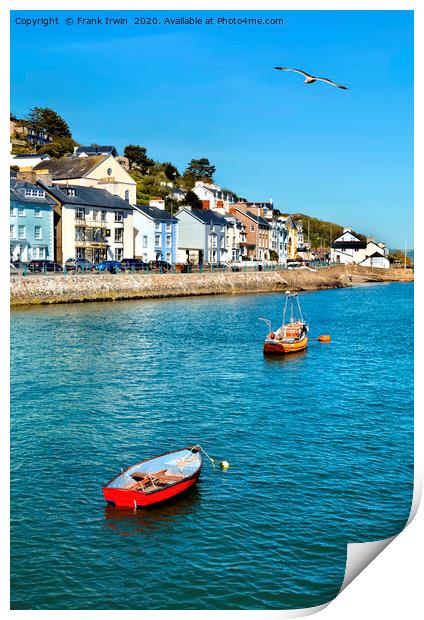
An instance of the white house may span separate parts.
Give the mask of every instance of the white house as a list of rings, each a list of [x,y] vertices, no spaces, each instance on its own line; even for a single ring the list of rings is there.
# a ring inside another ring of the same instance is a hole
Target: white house
[[[189,261],[195,263],[202,264],[206,262],[213,264],[224,262],[229,260],[229,253],[227,243],[227,220],[221,215],[214,211],[206,209],[193,209],[189,206],[183,206],[176,215],[179,221],[178,246],[178,262],[185,263]]]
[[[80,157],[76,156],[55,160],[42,161],[34,167],[34,171],[51,174],[54,184],[69,184],[95,188],[105,190],[112,194],[116,195],[131,204],[136,204],[136,183],[129,174],[112,155],[89,155]]]
[[[374,239],[369,238],[365,241],[360,240],[349,228],[345,228],[342,234],[333,241],[331,248],[331,261],[343,264],[356,264],[370,267],[389,268],[388,250],[383,243],[376,243]]]
[[[203,208],[213,210],[218,212],[222,215],[229,212],[230,206],[234,204],[234,199],[232,195],[222,190],[220,186],[215,184],[202,182],[203,181],[196,181],[195,186],[192,191],[196,194],[203,204]]]
[[[247,258],[247,241],[246,224],[231,214],[227,214],[224,216],[227,223],[227,238],[228,258],[232,261],[239,261]]]
[[[178,219],[165,210],[165,204],[164,200],[151,200],[149,206],[141,205],[133,205],[134,210],[133,215],[134,237],[134,256],[141,259],[145,262],[156,260],[163,260],[171,264],[175,264],[177,259],[178,237]]]
[[[331,253],[330,257],[332,262],[343,264],[352,264],[354,263],[359,264],[365,257],[364,251],[365,251],[367,245],[366,241],[360,240],[357,236],[353,234],[350,228],[345,228],[340,236],[335,239],[331,245]]]

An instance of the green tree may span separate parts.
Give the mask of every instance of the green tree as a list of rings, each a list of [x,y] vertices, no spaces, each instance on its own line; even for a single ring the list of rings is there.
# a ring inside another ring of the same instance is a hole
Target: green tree
[[[55,137],[51,143],[46,144],[39,148],[38,153],[48,154],[53,158],[60,158],[72,153],[76,142],[72,138],[66,137]]]
[[[57,137],[64,138],[73,138],[69,127],[66,121],[58,114],[50,108],[34,107],[29,112],[26,119],[29,125],[37,131],[44,131],[49,137],[53,139]]]
[[[186,194],[183,203],[183,205],[188,205],[195,209],[202,209],[203,207],[203,203],[193,191],[189,190]]]
[[[213,182],[213,176],[216,170],[216,167],[210,163],[210,161],[206,158],[201,158],[199,159],[192,159],[187,166],[183,176],[194,180],[195,181],[201,180],[207,182]]]
[[[278,262],[279,257],[277,252],[274,250],[270,250],[270,260],[272,261],[276,261]]]
[[[148,173],[149,166],[153,165],[154,161],[147,157],[147,149],[139,145],[127,145],[124,150],[124,155],[129,161],[130,169],[137,168],[144,174]]]
[[[173,164],[169,162],[166,162],[162,164],[164,173],[167,179],[171,181],[175,181],[180,175],[178,170]]]

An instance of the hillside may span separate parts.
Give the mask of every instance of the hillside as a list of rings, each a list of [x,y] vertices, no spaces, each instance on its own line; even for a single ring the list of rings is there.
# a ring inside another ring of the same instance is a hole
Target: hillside
[[[328,247],[333,240],[343,233],[344,226],[336,223],[325,221],[318,218],[312,217],[302,213],[296,213],[291,216],[296,221],[301,220],[303,224],[303,229],[305,241],[308,241],[308,223],[309,225],[309,240],[311,244],[311,248],[317,248],[323,246]],[[366,240],[365,236],[352,230],[352,233],[362,240]]]

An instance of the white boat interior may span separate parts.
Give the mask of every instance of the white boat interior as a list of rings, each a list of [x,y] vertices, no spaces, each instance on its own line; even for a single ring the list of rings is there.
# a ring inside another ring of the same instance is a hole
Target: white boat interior
[[[201,453],[197,451],[192,451],[188,449],[184,449],[179,451],[167,454],[133,465],[106,485],[110,488],[123,488],[127,489],[134,485],[134,481],[141,477],[142,474],[148,477],[154,477],[155,474],[162,476],[164,479],[168,479],[169,483],[174,483],[189,477],[194,474],[201,464],[202,460]]]

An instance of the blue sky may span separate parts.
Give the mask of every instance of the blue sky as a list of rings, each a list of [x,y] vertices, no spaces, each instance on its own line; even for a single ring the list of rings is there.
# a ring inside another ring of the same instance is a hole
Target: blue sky
[[[175,163],[182,171],[191,158],[206,157],[217,167],[215,181],[254,201],[273,199],[276,207],[285,212],[301,212],[349,226],[365,234],[373,234],[393,247],[413,246],[413,14],[409,11],[333,11],[229,12],[224,16],[284,17],[284,25],[266,26],[230,25],[172,26],[131,24],[135,16],[175,17],[185,15],[221,17],[222,11],[143,12],[12,11],[11,86],[11,110],[21,117],[34,105],[52,107],[68,121],[75,139],[81,143],[114,144],[120,152],[128,142],[145,145],[151,158]],[[275,65],[290,66],[331,78],[351,88],[346,92],[323,83],[304,85],[300,75],[272,70]],[[64,17],[94,17],[128,17],[129,26],[65,25]],[[16,26],[15,18],[57,15],[62,23],[58,26]]]

